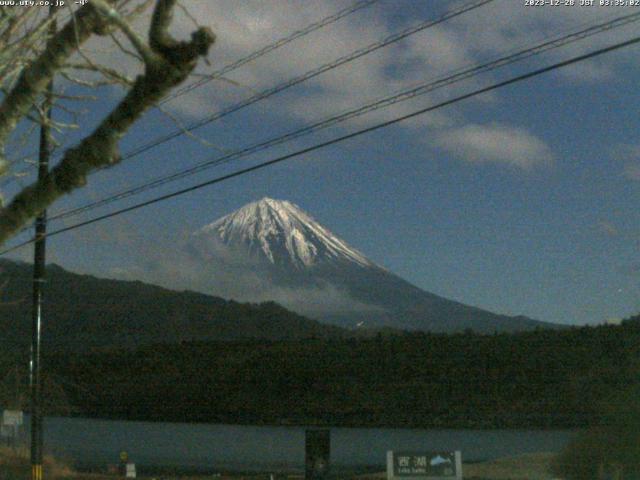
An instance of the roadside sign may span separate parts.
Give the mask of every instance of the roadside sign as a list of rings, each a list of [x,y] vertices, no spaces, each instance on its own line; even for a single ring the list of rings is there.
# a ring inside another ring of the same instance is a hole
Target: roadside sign
[[[2,418],[2,425],[20,426],[23,425],[23,412],[19,410],[4,410]]]
[[[462,470],[461,451],[449,452],[439,452],[389,451],[387,454],[387,480],[393,480],[397,479],[406,480],[462,480]]]
[[[20,437],[23,427],[23,412],[14,410],[5,410],[2,415],[0,423],[0,436],[7,445],[15,447]]]

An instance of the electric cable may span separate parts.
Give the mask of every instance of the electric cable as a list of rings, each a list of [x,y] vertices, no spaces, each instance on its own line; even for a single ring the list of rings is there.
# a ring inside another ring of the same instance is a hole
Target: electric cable
[[[216,166],[226,163],[315,132],[348,120],[416,97],[510,64],[589,37],[608,30],[626,25],[640,20],[640,12],[632,14],[625,15],[603,23],[541,43],[537,45],[499,58],[486,63],[465,68],[447,76],[414,87],[365,105],[322,120],[289,133],[236,150],[196,165],[111,195],[107,197],[51,216],[50,221],[71,217],[186,177]]]
[[[473,91],[393,119],[305,148],[272,159],[192,186],[139,203],[131,206],[50,232],[45,237],[52,237],[73,230],[135,210],[201,189],[205,187],[247,174],[326,147],[384,128],[479,95],[538,76],[551,71],[639,43],[640,43],[640,36],[621,42],[538,69]],[[0,252],[0,256],[9,253],[34,242],[34,238]]]
[[[359,0],[350,6],[345,8],[293,32],[289,35],[278,40],[255,51],[230,63],[218,70],[192,84],[185,86],[161,100],[160,105],[176,98],[214,80],[221,78],[226,74],[239,68],[261,57],[298,39],[335,22],[349,15],[372,5],[381,0]],[[37,155],[37,151],[36,153],[27,154],[17,158],[9,160],[8,165],[9,166]],[[8,182],[0,183],[0,188],[5,187],[11,182],[15,180],[15,177],[11,177]],[[69,14],[64,20],[66,20],[72,16]]]
[[[237,103],[216,112],[185,127],[161,136],[124,154],[122,160],[130,159],[169,141],[195,130],[247,107],[281,92],[355,60],[408,37],[490,3],[495,0],[476,0],[446,12],[438,18],[424,21],[388,36],[383,39],[351,52],[332,61],[310,70],[298,76],[255,94]]]

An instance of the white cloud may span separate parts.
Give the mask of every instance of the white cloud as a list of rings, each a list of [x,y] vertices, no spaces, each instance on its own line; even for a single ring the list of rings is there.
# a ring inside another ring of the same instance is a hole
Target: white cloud
[[[312,121],[382,97],[414,84],[496,56],[500,52],[513,51],[611,15],[610,8],[524,8],[520,2],[499,0],[417,34],[313,79],[287,93],[282,93],[263,103],[262,107],[297,120]],[[227,75],[236,85],[219,81],[211,82],[170,104],[173,111],[188,117],[201,117],[250,95],[326,63],[429,17],[434,18],[453,6],[441,1],[434,9],[417,8],[411,2],[399,0],[391,5],[381,2],[342,19],[270,53]],[[337,0],[307,2],[303,0],[206,0],[184,0],[182,4],[198,22],[213,29],[218,37],[210,55],[211,66],[201,64],[197,71],[208,73],[261,48],[345,7],[345,3]],[[615,59],[608,56],[594,62],[578,65],[561,74],[569,82],[610,80],[615,77]],[[558,58],[579,53],[624,35],[623,28],[548,54]],[[99,38],[91,46],[107,51],[98,58],[114,66],[122,66],[132,74],[139,68],[127,55],[106,48],[107,39]],[[194,21],[177,8],[171,31],[179,38],[187,38],[195,28]],[[415,102],[409,101],[390,110],[377,112],[355,122],[359,124],[387,120],[394,114],[408,113]],[[409,122],[410,126],[430,127],[447,124],[457,113],[455,108],[449,108],[433,120]],[[457,89],[448,88],[431,96],[432,103],[455,94]],[[141,33],[146,31],[149,19],[147,14],[135,25]],[[398,20],[398,11],[415,10],[415,17]]]
[[[175,290],[186,289],[237,301],[258,303],[268,301],[274,301],[292,310],[305,315],[314,316],[339,313],[346,311],[379,312],[383,311],[380,307],[360,302],[352,298],[349,293],[329,283],[302,286],[283,286],[269,280],[269,274],[263,270],[259,263],[243,254],[238,253],[209,237],[204,240],[198,237],[189,237],[187,244],[167,246],[159,243],[145,247],[145,257],[136,258],[125,265],[119,264],[105,271],[108,277],[123,280],[138,280]]]
[[[525,9],[520,2],[499,0],[433,27],[322,75],[262,102],[250,113],[260,119],[267,111],[278,115],[287,131],[337,114],[471,65],[493,59],[507,51],[512,52],[602,18],[612,16],[611,10],[601,8]],[[261,91],[377,41],[429,17],[434,18],[453,5],[441,2],[431,10],[412,4],[411,0],[399,0],[391,3],[380,2],[276,50],[228,74],[229,81],[212,81],[164,106],[188,125],[194,118],[200,119]],[[346,3],[336,0],[307,2],[303,0],[183,0],[184,6],[198,22],[213,29],[218,38],[209,55],[210,65],[199,63],[198,72],[208,74],[235,60],[259,49],[345,7]],[[460,154],[480,150],[482,154],[474,161],[492,161],[514,164],[525,168],[549,156],[550,152],[542,142],[524,131],[511,129],[511,142],[515,155],[501,150],[499,145],[484,145],[476,138],[470,138],[481,127],[475,126],[461,132],[468,138]],[[401,116],[424,106],[436,104],[504,74],[499,72],[442,89],[425,96],[395,105],[347,122],[347,128],[362,127]],[[557,75],[565,82],[616,80],[621,53],[578,65]],[[447,128],[465,121],[465,110],[455,105],[402,123],[403,127],[418,130]],[[93,40],[86,48],[101,62],[120,68],[133,76],[141,66],[115,47],[109,47],[109,38],[101,37]],[[543,63],[577,54],[611,42],[624,35],[625,29],[613,31],[547,54]],[[196,26],[191,19],[177,8],[171,31],[179,38],[187,38]],[[482,103],[499,101],[501,91],[469,100]],[[135,24],[138,31],[143,35],[148,25],[148,14]],[[415,17],[398,20],[398,12],[414,8]],[[460,141],[438,134],[446,145],[461,147]],[[485,127],[483,138],[499,138],[499,133]],[[237,116],[226,117],[227,131],[233,131]],[[637,167],[630,166],[628,176],[637,177]]]
[[[542,140],[523,128],[493,123],[486,125],[471,124],[463,127],[451,130],[443,131],[437,136],[436,143],[439,147],[470,163],[498,163],[507,164],[524,169],[529,169],[541,164],[547,164],[553,161],[554,156],[549,146]]]
[[[456,69],[493,58],[501,52],[513,51],[613,15],[606,8],[525,9],[519,1],[499,0],[440,25],[435,26],[349,64],[321,75],[287,93],[282,93],[265,102],[267,108],[295,120],[313,121],[382,97],[429,78],[436,78]],[[234,102],[254,91],[267,88],[385,37],[424,18],[437,16],[450,6],[443,2],[431,11],[415,7],[417,17],[400,22],[392,19],[399,9],[415,8],[408,2],[400,2],[390,6],[381,3],[352,15],[277,50],[228,75],[244,88],[214,82],[189,94],[190,99],[175,102],[172,107],[185,115],[199,115],[216,109],[220,102]],[[299,0],[249,0],[242,2],[226,0],[209,1],[185,0],[184,4],[198,20],[212,27],[219,37],[211,55],[212,71],[224,65],[344,7],[344,3],[333,0],[310,2]],[[617,59],[608,57],[575,66],[558,75],[568,82],[596,82],[615,79]],[[553,60],[581,53],[624,36],[625,29],[613,31],[547,54]],[[414,100],[350,122],[358,125],[381,121],[414,110]],[[459,113],[454,107],[438,113],[438,118],[407,122],[408,127],[429,127],[447,125]],[[176,29],[184,36],[194,27],[184,15],[176,15]],[[454,95],[460,90],[449,88],[431,95],[431,104]]]

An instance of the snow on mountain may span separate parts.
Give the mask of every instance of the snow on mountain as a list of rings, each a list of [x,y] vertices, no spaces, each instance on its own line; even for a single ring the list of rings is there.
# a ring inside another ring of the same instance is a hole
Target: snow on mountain
[[[195,234],[196,237],[211,236],[228,246],[242,247],[251,253],[267,260],[272,264],[281,265],[291,264],[298,269],[303,269],[326,263],[346,261],[365,267],[376,266],[362,254],[326,229],[296,205],[288,201],[281,201],[265,197],[258,201],[250,203],[236,211],[204,227]]]

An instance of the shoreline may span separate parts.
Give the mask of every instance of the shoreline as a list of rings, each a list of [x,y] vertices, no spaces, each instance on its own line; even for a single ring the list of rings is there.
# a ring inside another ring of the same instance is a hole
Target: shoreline
[[[556,477],[550,472],[550,466],[556,454],[551,452],[539,452],[500,458],[492,461],[480,462],[463,462],[464,479],[475,480],[551,480]],[[289,469],[285,470],[273,469],[242,470],[210,469],[197,471],[179,468],[167,469],[138,468],[138,478],[172,480],[200,480],[216,478],[231,480],[249,479],[272,480],[299,479],[304,478],[304,469]],[[84,470],[75,468],[68,463],[50,456],[45,457],[45,468],[52,479],[67,480],[104,480],[114,478],[113,466],[104,465],[101,469]],[[0,478],[7,474],[11,478],[28,478],[29,470],[28,451],[23,448],[15,454],[9,447],[0,447]],[[342,469],[338,466],[332,466],[330,478],[339,479],[370,480],[380,480],[386,478],[386,472],[383,466],[369,466],[366,470],[350,468]]]
[[[552,432],[556,431],[571,432],[577,432],[589,428],[591,425],[573,426],[526,425],[516,426],[486,426],[480,425],[458,426],[428,425],[410,426],[402,424],[380,423],[363,424],[359,423],[332,424],[319,422],[297,422],[291,421],[271,422],[249,421],[243,422],[221,421],[204,421],[174,420],[96,416],[79,414],[57,415],[45,415],[45,419],[54,419],[85,420],[103,422],[118,422],[152,424],[166,424],[192,426],[227,427],[239,427],[313,429],[388,430],[416,431],[451,432],[473,431],[478,432],[506,431],[513,432]],[[25,412],[25,418],[29,418],[29,414]]]

